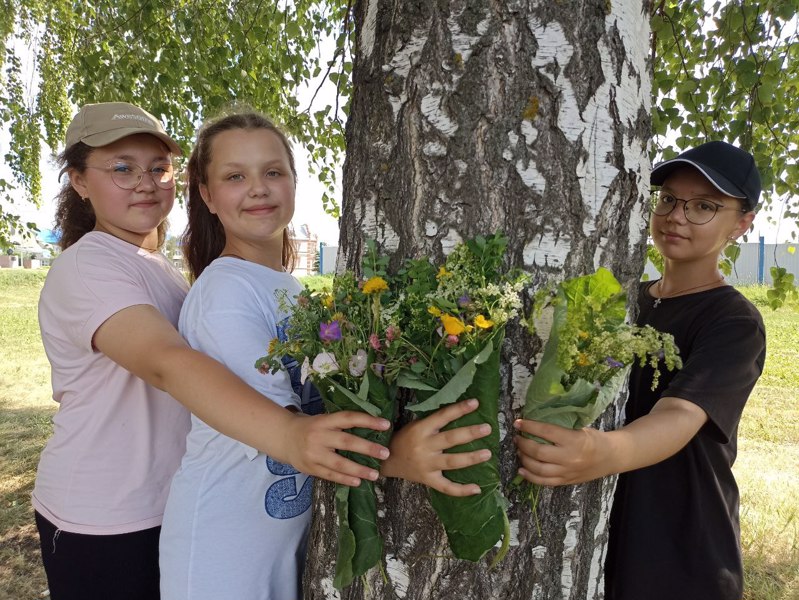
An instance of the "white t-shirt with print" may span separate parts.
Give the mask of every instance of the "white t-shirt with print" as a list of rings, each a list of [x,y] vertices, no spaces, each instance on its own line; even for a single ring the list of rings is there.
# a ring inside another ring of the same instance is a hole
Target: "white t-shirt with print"
[[[311,514],[312,478],[214,430],[194,415],[185,456],[173,480],[161,533],[161,592],[163,600],[239,598],[251,600],[296,600],[300,598],[300,581]],[[180,331],[190,345],[225,364],[247,383],[278,404],[299,407],[299,397],[294,393],[287,373],[263,374],[254,368],[256,360],[265,355],[270,340],[280,335],[286,315],[279,312],[279,290],[286,290],[291,300],[302,287],[292,275],[232,257],[221,257],[208,266],[190,289],[180,316]]]

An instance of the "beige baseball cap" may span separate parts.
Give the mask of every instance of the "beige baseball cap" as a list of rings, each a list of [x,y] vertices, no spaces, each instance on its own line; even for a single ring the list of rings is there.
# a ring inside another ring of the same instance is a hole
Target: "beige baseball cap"
[[[128,136],[141,133],[146,133],[154,136],[163,141],[174,154],[183,155],[180,147],[166,132],[159,121],[152,115],[146,111],[134,105],[124,102],[107,102],[101,103],[84,105],[73,119],[66,132],[66,147],[82,142],[91,147],[99,147],[107,145]]]

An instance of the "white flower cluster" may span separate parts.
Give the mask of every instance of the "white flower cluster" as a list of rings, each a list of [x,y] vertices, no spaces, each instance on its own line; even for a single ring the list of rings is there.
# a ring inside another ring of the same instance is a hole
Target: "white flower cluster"
[[[526,279],[520,279],[515,282],[504,282],[501,284],[489,283],[486,287],[479,289],[475,295],[486,298],[492,298],[491,304],[488,308],[489,312],[489,318],[498,323],[504,323],[517,316],[522,308],[522,303],[521,294],[526,284]]]

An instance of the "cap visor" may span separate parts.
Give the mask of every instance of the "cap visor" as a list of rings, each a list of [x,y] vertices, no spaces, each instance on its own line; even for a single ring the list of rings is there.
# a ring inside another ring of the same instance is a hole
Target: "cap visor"
[[[724,194],[739,199],[748,200],[746,195],[735,185],[717,171],[711,168],[696,162],[682,158],[677,158],[658,164],[652,171],[650,175],[650,184],[659,186],[663,184],[668,177],[677,169],[687,164],[699,170],[714,187]]]
[[[92,147],[99,147],[107,145],[129,136],[139,134],[147,134],[155,137],[164,142],[171,152],[178,155],[183,155],[182,149],[172,138],[163,133],[147,129],[135,128],[120,128],[112,131],[104,132],[91,135],[84,137],[81,141]]]

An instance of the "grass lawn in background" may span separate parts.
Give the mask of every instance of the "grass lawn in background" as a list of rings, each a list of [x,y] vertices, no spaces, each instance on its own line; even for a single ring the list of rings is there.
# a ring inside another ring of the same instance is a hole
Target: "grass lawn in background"
[[[746,577],[746,600],[799,600],[799,308],[785,308],[772,312],[766,305],[765,287],[750,287],[741,289],[761,310],[767,328],[768,352],[765,370],[748,403],[740,426],[738,459],[734,469],[741,491],[742,543]],[[50,420],[57,406],[50,398],[49,368],[39,337],[36,316],[36,306],[46,270],[1,269],[0,274],[0,462],[0,600],[34,600],[42,597],[47,587],[41,565],[30,499],[39,453],[50,433]],[[326,281],[324,277],[311,279],[312,286],[322,286]]]

